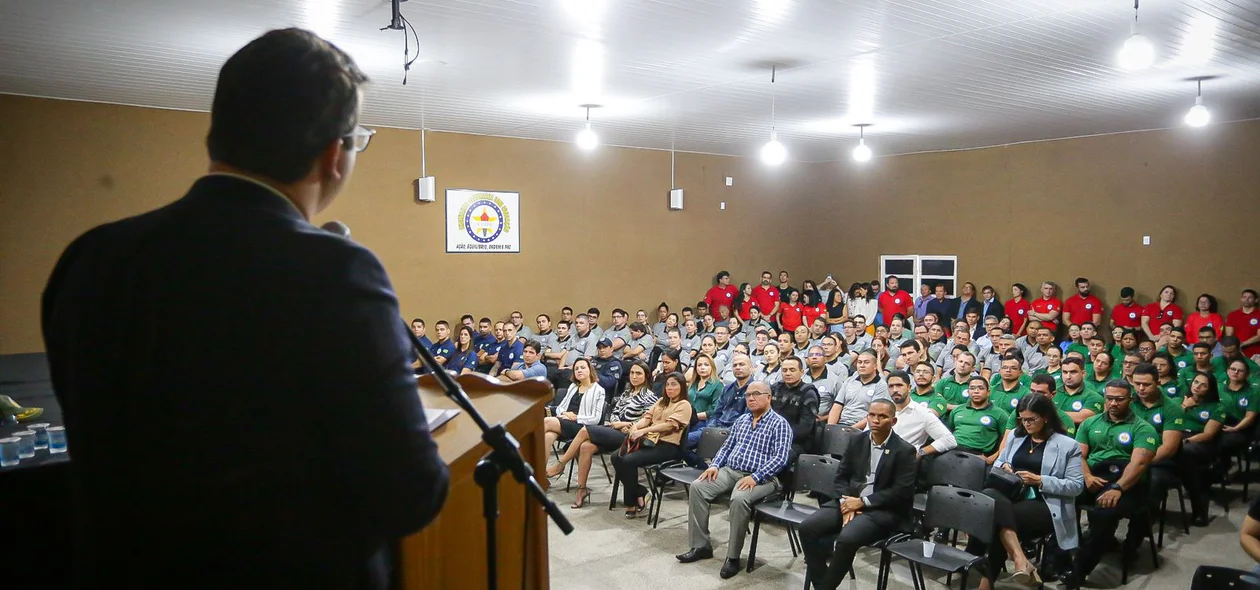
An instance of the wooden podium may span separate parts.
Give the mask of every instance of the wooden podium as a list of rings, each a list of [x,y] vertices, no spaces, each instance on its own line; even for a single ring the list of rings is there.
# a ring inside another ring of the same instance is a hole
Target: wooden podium
[[[427,528],[401,541],[399,567],[403,590],[486,589],[485,532],[481,489],[474,483],[473,472],[477,462],[491,450],[481,440],[481,431],[469,416],[463,413],[432,432],[450,472],[450,489],[440,514]],[[499,515],[497,526],[499,588],[516,590],[524,574],[527,589],[548,589],[548,518],[542,508],[509,473],[504,473],[499,483]],[[467,374],[456,379],[490,425],[502,423],[519,442],[522,456],[532,465],[539,483],[546,486],[543,429],[544,405],[553,398],[553,390],[546,381],[538,379],[505,385],[479,374]],[[418,386],[423,405],[430,409],[457,409],[431,375],[419,377]]]

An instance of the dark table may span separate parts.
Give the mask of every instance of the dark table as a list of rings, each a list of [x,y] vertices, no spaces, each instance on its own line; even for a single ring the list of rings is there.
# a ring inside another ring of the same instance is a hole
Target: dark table
[[[0,587],[20,589],[31,588],[63,588],[69,586],[73,543],[73,518],[69,499],[68,472],[70,453],[54,454],[38,449],[34,458],[23,459],[19,465],[0,469],[0,505],[6,508],[4,528],[7,538],[21,542],[6,543],[5,569]],[[63,425],[60,408],[53,393],[51,382],[46,380],[14,382],[11,371],[5,371],[0,380],[0,394],[8,395],[24,407],[43,407],[45,413],[33,422],[45,422],[56,426]],[[28,423],[0,426],[0,438],[28,428]],[[28,378],[39,375],[22,375]]]

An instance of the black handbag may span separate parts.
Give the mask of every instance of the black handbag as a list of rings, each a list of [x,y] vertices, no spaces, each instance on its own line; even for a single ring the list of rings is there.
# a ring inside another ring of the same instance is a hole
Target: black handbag
[[[1004,469],[994,466],[987,474],[984,483],[984,487],[994,489],[1010,500],[1015,501],[1023,499],[1027,492],[1027,488],[1020,477],[1014,473],[1009,472]]]

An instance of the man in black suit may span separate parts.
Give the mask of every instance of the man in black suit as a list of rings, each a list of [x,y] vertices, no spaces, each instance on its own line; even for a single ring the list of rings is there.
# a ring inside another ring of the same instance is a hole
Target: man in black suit
[[[384,588],[390,583],[389,546],[434,519],[445,498],[449,476],[428,429],[410,365],[415,358],[390,281],[371,251],[309,223],[339,193],[373,132],[357,124],[364,76],[347,54],[306,30],[288,29],[268,32],[229,58],[219,75],[208,134],[209,170],[182,198],[158,210],[95,228],[73,242],[58,261],[44,293],[41,320],[55,389],[64,411],[73,457],[70,467],[76,533],[73,560],[78,587]]]
[[[850,437],[837,472],[835,496],[839,499],[837,503],[822,507],[800,525],[799,530],[807,566],[807,578],[816,590],[835,590],[851,568],[857,550],[863,546],[882,540],[910,523],[916,477],[916,449],[891,430],[896,422],[896,407],[888,400],[871,401],[867,419],[869,431]],[[833,550],[827,543],[832,536],[837,536]],[[830,553],[831,561],[829,566],[826,559]]]

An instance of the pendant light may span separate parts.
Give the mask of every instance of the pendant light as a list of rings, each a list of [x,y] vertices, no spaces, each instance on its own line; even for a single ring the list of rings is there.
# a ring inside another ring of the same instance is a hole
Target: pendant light
[[[581,149],[587,151],[593,150],[598,144],[598,138],[591,128],[590,117],[590,112],[591,108],[597,108],[601,105],[588,104],[578,105],[586,110],[586,119],[585,126],[577,135],[575,139],[575,144]]]
[[[1201,127],[1207,125],[1210,121],[1210,113],[1206,106],[1203,105],[1202,90],[1202,78],[1196,79],[1197,91],[1195,105],[1191,107],[1184,117],[1184,121],[1186,125],[1194,127]]]
[[[1118,56],[1119,65],[1125,70],[1141,70],[1151,66],[1155,58],[1155,48],[1149,39],[1139,33],[1138,26],[1138,0],[1134,0],[1134,17],[1131,26],[1131,34],[1122,47]]]
[[[783,144],[778,141],[777,136],[777,132],[774,125],[775,109],[775,97],[772,89],[772,99],[771,130],[770,139],[762,148],[760,154],[762,161],[766,164],[772,166],[779,166],[786,160],[787,152]],[[772,67],[772,72],[771,85],[775,82],[776,67]]]
[[[853,149],[852,154],[853,159],[861,164],[867,162],[872,158],[873,154],[872,150],[865,144],[864,137],[864,129],[872,124],[858,124],[854,126],[859,127],[859,144]]]

